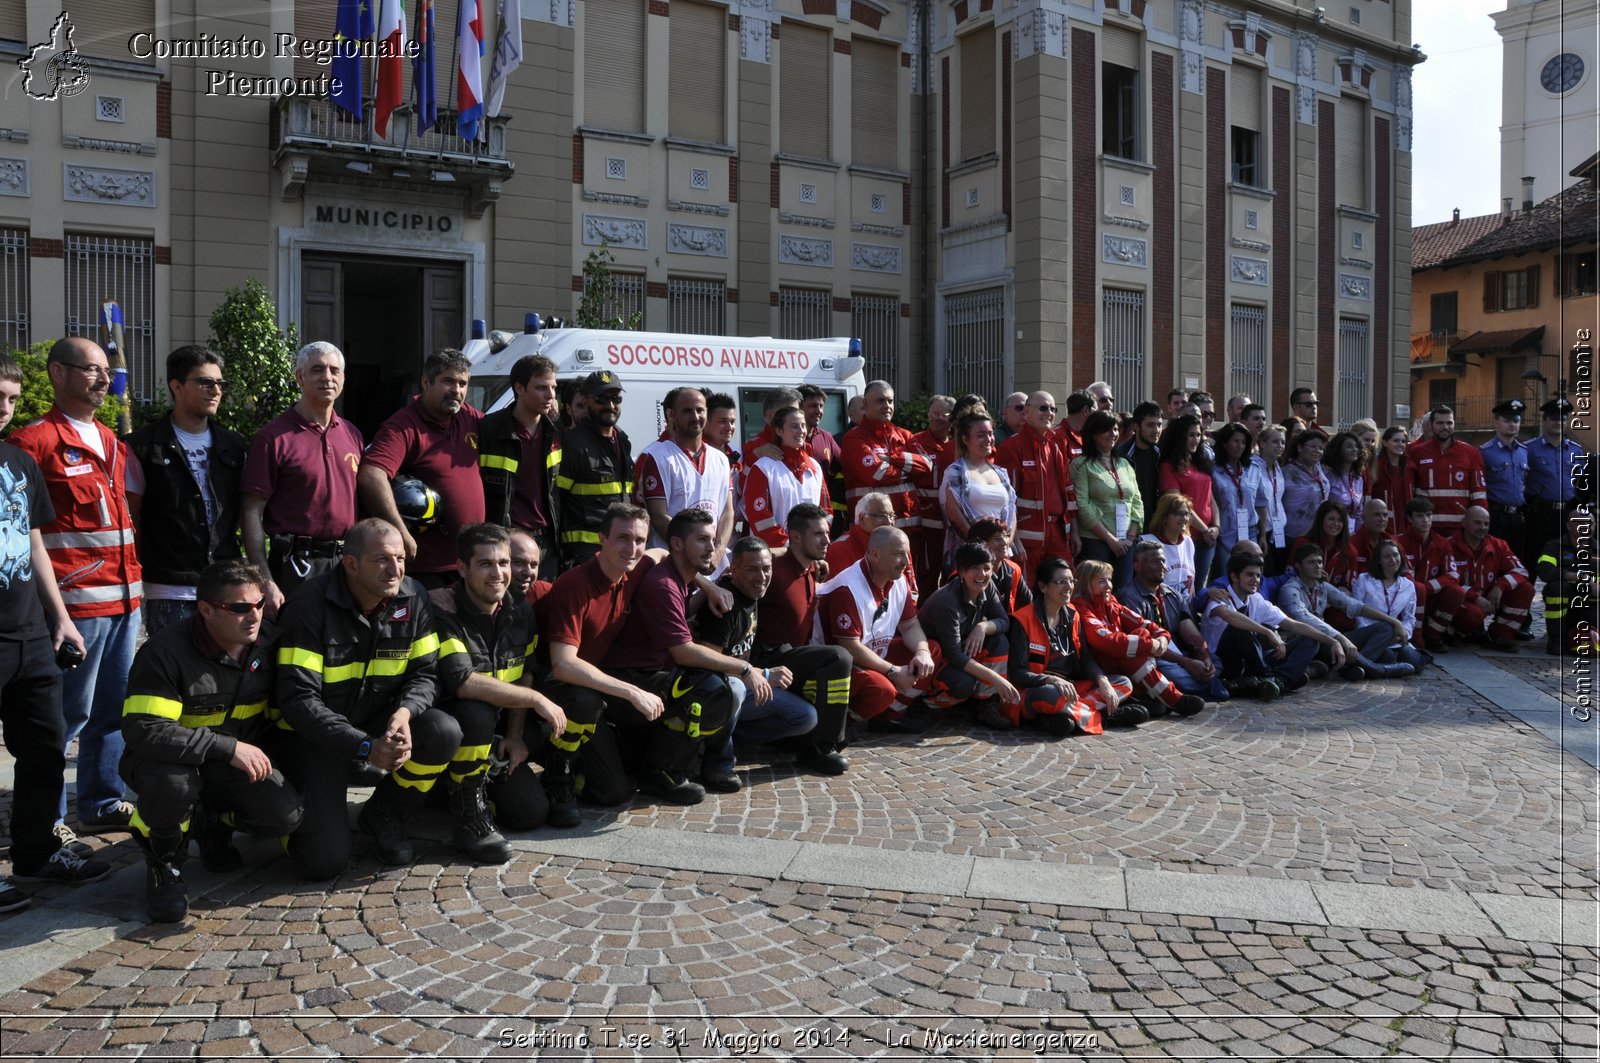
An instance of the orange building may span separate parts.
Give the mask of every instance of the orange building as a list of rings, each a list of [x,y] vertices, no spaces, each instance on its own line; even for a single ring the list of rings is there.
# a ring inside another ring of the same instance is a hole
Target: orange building
[[[1413,323],[1426,327],[1412,334],[1410,406],[1414,420],[1438,404],[1454,407],[1458,430],[1481,442],[1492,432],[1491,406],[1508,398],[1521,398],[1530,405],[1524,424],[1524,437],[1538,433],[1537,407],[1552,396],[1565,395],[1578,407],[1568,428],[1580,444],[1593,453],[1596,442],[1592,360],[1588,350],[1600,342],[1600,262],[1597,258],[1597,182],[1600,178],[1600,154],[1572,170],[1579,182],[1536,205],[1530,199],[1514,212],[1508,199],[1503,213],[1420,226],[1413,230]]]

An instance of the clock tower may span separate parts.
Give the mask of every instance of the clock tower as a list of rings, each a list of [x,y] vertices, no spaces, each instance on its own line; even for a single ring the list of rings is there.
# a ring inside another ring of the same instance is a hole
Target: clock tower
[[[1525,199],[1523,177],[1534,177],[1532,199],[1542,202],[1576,181],[1569,172],[1600,150],[1596,132],[1600,111],[1600,56],[1597,52],[1597,5],[1590,0],[1511,0],[1507,9],[1491,16],[1503,41],[1500,196],[1512,199],[1513,209],[1520,209]]]

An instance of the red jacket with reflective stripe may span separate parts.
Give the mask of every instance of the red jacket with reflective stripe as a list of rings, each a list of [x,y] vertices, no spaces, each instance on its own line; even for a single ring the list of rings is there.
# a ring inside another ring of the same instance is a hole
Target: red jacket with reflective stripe
[[[1474,446],[1455,439],[1447,451],[1441,451],[1436,440],[1428,439],[1414,444],[1407,450],[1407,462],[1413,479],[1415,496],[1428,498],[1434,506],[1434,523],[1442,532],[1449,534],[1459,527],[1465,511],[1471,505],[1485,505],[1487,501],[1486,483],[1481,452]]]
[[[897,516],[896,525],[902,528],[919,527],[917,486],[931,481],[933,462],[913,444],[912,432],[888,422],[865,420],[847,434],[841,443],[843,470],[852,520],[856,502],[870,491],[880,491],[889,495]]]
[[[1171,638],[1164,629],[1125,606],[1112,595],[1101,601],[1079,597],[1072,600],[1082,619],[1084,638],[1104,668],[1113,669],[1113,661],[1130,662],[1153,654],[1156,638]]]
[[[1469,595],[1485,596],[1495,586],[1500,586],[1505,591],[1512,591],[1529,582],[1527,570],[1506,541],[1488,534],[1475,551],[1467,542],[1463,533],[1452,538],[1448,556],[1455,579]]]
[[[918,482],[919,514],[922,528],[943,531],[945,524],[944,513],[939,501],[939,490],[944,472],[956,459],[956,444],[953,436],[941,444],[933,436],[931,430],[925,430],[914,435],[910,442],[921,453],[927,456],[931,464],[931,474],[927,483]]]
[[[124,615],[139,606],[142,595],[141,568],[135,551],[133,526],[126,496],[126,450],[106,426],[96,423],[106,461],[85,445],[73,424],[54,406],[43,418],[12,433],[8,441],[29,454],[40,467],[57,519],[39,529],[70,617],[86,618]]]
[[[1068,530],[1077,506],[1069,469],[1070,455],[1060,433],[1053,431],[1041,437],[1031,426],[1024,425],[1021,430],[1002,443],[992,460],[1007,471],[1017,495],[1017,538],[1023,542],[1037,544],[1045,541],[1045,531],[1051,521],[1058,521],[1064,533]]]

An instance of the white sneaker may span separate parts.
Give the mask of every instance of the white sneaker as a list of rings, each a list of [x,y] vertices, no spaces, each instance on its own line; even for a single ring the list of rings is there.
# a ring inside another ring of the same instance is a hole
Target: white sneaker
[[[64,823],[56,823],[52,829],[52,833],[60,843],[61,848],[67,849],[80,856],[87,856],[93,852],[92,847],[80,840],[76,833]]]

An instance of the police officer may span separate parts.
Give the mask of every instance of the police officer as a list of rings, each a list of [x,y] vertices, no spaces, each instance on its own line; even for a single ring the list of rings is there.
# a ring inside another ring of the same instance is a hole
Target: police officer
[[[1521,400],[1511,398],[1492,407],[1494,436],[1481,446],[1487,492],[1487,507],[1491,517],[1490,533],[1516,546],[1524,541],[1524,487],[1528,466],[1527,447],[1517,438],[1525,407]]]
[[[301,799],[273,759],[284,734],[273,726],[267,708],[275,678],[269,649],[260,642],[265,598],[260,570],[238,559],[210,564],[198,577],[196,615],[155,632],[140,649],[130,670],[121,726],[125,749],[119,770],[138,797],[130,825],[148,863],[146,905],[154,922],[179,922],[188,912],[187,892],[182,873],[189,835],[197,840],[205,867],[215,871],[235,871],[243,860],[231,841],[234,828],[266,838],[292,833],[304,814]]]
[[[627,501],[633,490],[633,454],[627,433],[618,427],[624,388],[617,375],[608,370],[598,370],[585,378],[580,390],[587,402],[588,416],[563,434],[561,467],[557,477],[558,519],[563,571],[593,558],[599,551],[602,527],[607,509],[614,503]]]
[[[1591,482],[1587,457],[1582,447],[1567,436],[1566,424],[1575,407],[1565,397],[1558,397],[1541,404],[1541,434],[1527,444],[1528,470],[1526,485],[1526,525],[1525,556],[1538,557],[1543,544],[1562,535],[1566,528],[1566,518],[1580,493],[1586,493]]]
[[[434,709],[438,640],[426,593],[420,583],[405,576],[405,551],[399,530],[382,518],[368,518],[348,529],[339,566],[308,581],[283,608],[277,655],[276,705],[294,736],[285,753],[285,773],[304,796],[306,816],[288,842],[288,853],[306,879],[319,880],[336,876],[349,860],[350,838],[346,816],[346,790],[352,759],[388,772],[360,813],[358,827],[371,837],[376,854],[386,865],[410,864],[414,858],[403,820],[420,806],[461,745],[461,728],[453,717]]]
[[[533,608],[525,594],[514,591],[510,532],[494,523],[466,526],[456,538],[460,579],[453,587],[434,590],[430,596],[440,637],[439,678],[443,710],[459,721],[464,736],[447,769],[447,787],[456,824],[452,841],[464,853],[479,863],[505,863],[512,854],[496,824],[517,830],[533,830],[545,823],[549,807],[543,787],[533,769],[525,733],[530,713],[545,721],[556,734],[565,731],[566,719],[562,710],[533,688],[533,656],[537,643]],[[497,725],[503,709],[506,715],[500,745],[505,770],[490,780]],[[553,825],[576,826],[576,819]],[[533,745],[542,744],[536,727]]]

